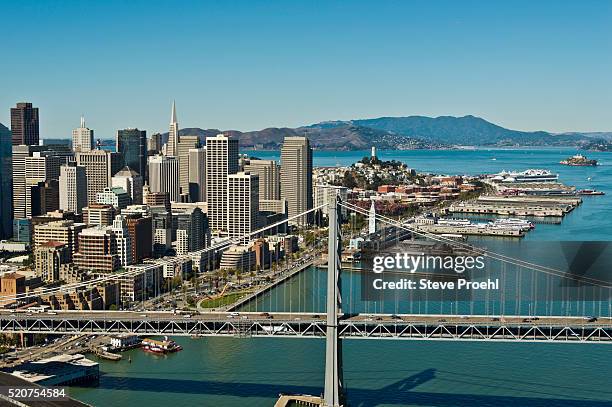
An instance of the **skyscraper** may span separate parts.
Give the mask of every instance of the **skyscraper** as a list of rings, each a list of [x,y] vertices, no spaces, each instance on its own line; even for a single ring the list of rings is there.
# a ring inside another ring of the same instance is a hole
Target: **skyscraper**
[[[172,156],[164,156],[160,155],[149,157],[149,188],[152,193],[165,192],[169,194],[171,201],[178,202],[180,197],[179,172],[179,163],[177,158]]]
[[[161,153],[162,149],[162,135],[159,133],[153,133],[147,142],[147,148],[150,155],[153,155]]]
[[[134,170],[128,167],[125,167],[114,175],[111,180],[112,187],[119,187],[127,191],[131,198],[132,204],[143,204],[143,181],[141,176]]]
[[[248,163],[244,167],[244,171],[254,173],[259,176],[259,200],[280,200],[280,168],[274,160],[260,160],[250,159]]]
[[[227,206],[227,183],[228,175],[237,173],[239,156],[238,149],[238,139],[228,137],[222,134],[212,137],[206,137],[206,197],[208,212],[210,223],[210,228],[214,230],[227,230],[228,225]]]
[[[144,216],[141,214],[128,214],[126,218],[127,222],[128,231],[132,241],[132,261],[135,263],[140,263],[143,259],[151,257],[153,246],[153,233],[152,218],[149,216]]]
[[[113,233],[114,231],[117,248],[117,253],[119,257],[121,266],[126,266],[132,264],[132,244],[131,237],[129,234],[127,222],[125,215],[117,215],[114,220],[112,226]]]
[[[112,162],[111,153],[103,150],[93,150],[86,152],[79,152],[75,153],[77,166],[78,165],[85,167],[87,182],[87,199],[88,205],[96,203],[98,193],[103,191],[105,187],[109,187],[112,174]]]
[[[312,159],[312,150],[308,138],[304,137],[285,137],[281,151],[281,197],[287,201],[288,207],[288,217],[294,216],[305,211],[313,208]],[[303,225],[312,223],[313,217],[312,213],[293,220],[291,223]]]
[[[165,147],[165,155],[170,156],[177,156],[178,152],[178,145],[180,141],[179,130],[177,119],[175,101],[173,101],[172,108],[170,125],[169,130],[169,136],[168,141]]]
[[[189,149],[189,190],[190,200],[193,202],[202,202],[206,200],[206,148]]]
[[[197,207],[191,208],[177,208],[172,211],[172,225],[174,233],[176,237],[176,242],[175,246],[177,255],[182,255],[205,248],[208,244],[209,231],[208,224],[208,219],[201,209]]]
[[[230,238],[243,237],[258,229],[259,205],[259,175],[246,172],[238,172],[240,173],[228,175],[228,188],[227,192],[228,200],[227,214],[228,218],[228,234]],[[244,237],[241,242],[246,244],[249,240],[249,237]]]
[[[25,219],[27,210],[27,201],[26,194],[30,192],[26,189],[26,158],[31,156],[32,153],[38,151],[42,151],[46,148],[42,146],[16,145],[12,147],[12,162],[13,170],[12,174],[13,182],[13,217],[16,219]]]
[[[54,195],[59,194],[59,191],[52,191],[54,186],[58,186],[50,182],[45,186],[46,181],[58,180],[60,166],[68,161],[72,151],[48,151],[46,146],[37,146],[20,145],[12,147],[13,153],[13,206],[15,219],[22,219],[40,214],[40,198],[45,196],[46,192],[50,192]],[[59,198],[56,203],[59,207]]]
[[[34,227],[34,248],[38,247],[42,244],[49,241],[57,241],[66,244],[70,250],[70,256],[74,255],[78,249],[78,234],[87,226],[83,223],[76,223],[71,220],[60,220],[47,223],[39,224]]]
[[[73,257],[74,264],[78,266],[80,269],[92,272],[109,273],[117,270],[120,266],[120,261],[117,250],[117,244],[112,227],[98,225],[83,230],[79,235],[78,242],[79,240],[78,252]]]
[[[10,130],[0,123],[0,240],[9,239],[12,235],[13,204],[12,177],[12,161],[11,134]]]
[[[184,136],[180,138],[177,150],[177,156],[179,160],[179,179],[181,190],[181,194],[189,194],[189,151],[195,148],[198,148],[200,144],[198,136]]]
[[[76,165],[76,163],[68,163],[60,167],[59,187],[60,191],[60,209],[66,211],[71,211],[78,214],[82,214],[82,209],[87,206],[87,182],[86,171],[84,167]]]
[[[15,108],[11,108],[11,119],[12,145],[39,145],[39,113],[38,108],[33,108],[31,103],[25,102],[17,103]]]
[[[123,166],[127,166],[134,170],[145,180],[147,179],[146,171],[147,153],[146,131],[142,131],[136,128],[134,129],[130,128],[128,129],[118,130],[116,143],[117,147],[116,151],[123,157]]]
[[[72,133],[72,147],[73,151],[77,152],[84,151],[91,151],[94,147],[94,131],[86,127],[85,120],[82,115],[81,117],[80,127],[73,130]]]

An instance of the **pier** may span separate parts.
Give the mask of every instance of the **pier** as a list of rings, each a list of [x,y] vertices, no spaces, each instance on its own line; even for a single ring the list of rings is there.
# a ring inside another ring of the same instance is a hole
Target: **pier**
[[[322,406],[323,402],[320,397],[300,395],[281,395],[278,400],[273,407],[285,407],[300,406],[315,407]]]
[[[523,230],[506,228],[486,227],[465,226],[459,225],[450,225],[428,224],[421,224],[416,226],[417,229],[424,232],[438,234],[449,234],[472,235],[487,236],[510,237],[523,237],[525,233]]]
[[[481,196],[476,200],[453,204],[449,207],[448,211],[452,213],[459,213],[482,214],[497,215],[543,217],[562,217],[577,207],[583,201],[579,198],[545,197],[509,196]]]

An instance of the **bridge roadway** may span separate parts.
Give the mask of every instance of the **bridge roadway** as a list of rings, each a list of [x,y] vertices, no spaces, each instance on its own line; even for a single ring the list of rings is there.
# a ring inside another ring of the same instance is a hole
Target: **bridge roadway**
[[[301,313],[231,313],[227,312],[193,313],[114,311],[58,311],[42,313],[32,313],[0,311],[0,332],[6,333],[103,334],[107,335],[130,333],[141,335],[269,337],[282,337],[321,338],[325,337],[326,323],[325,314]],[[502,317],[484,316],[360,314],[356,315],[343,315],[339,323],[339,333],[342,338],[429,340],[523,341],[541,342],[590,343],[612,343],[612,319],[602,318],[593,322],[581,317],[544,317],[526,320],[530,317],[506,316]]]

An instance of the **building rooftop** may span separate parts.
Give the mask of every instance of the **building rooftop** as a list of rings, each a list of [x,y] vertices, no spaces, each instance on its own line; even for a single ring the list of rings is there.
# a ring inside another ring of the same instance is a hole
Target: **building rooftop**
[[[55,376],[62,376],[67,374],[75,367],[81,367],[88,368],[98,366],[98,363],[85,358],[83,354],[76,354],[72,355],[66,354],[61,354],[53,357],[25,363],[17,367],[11,374],[30,382],[40,382]]]
[[[116,177],[133,177],[140,176],[140,174],[128,166],[125,166],[113,176]]]

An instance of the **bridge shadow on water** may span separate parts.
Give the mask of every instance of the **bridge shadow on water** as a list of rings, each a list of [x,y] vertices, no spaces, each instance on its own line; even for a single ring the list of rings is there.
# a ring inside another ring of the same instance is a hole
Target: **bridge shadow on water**
[[[436,369],[427,369],[380,389],[347,388],[347,397],[351,407],[374,407],[382,405],[413,406],[458,407],[486,406],[498,407],[612,407],[612,401],[592,400],[581,398],[573,399],[561,398],[557,395],[544,393],[546,397],[536,397],[478,394],[466,394],[414,391],[420,385],[436,379]],[[258,398],[275,396],[281,393],[321,395],[322,387],[279,384],[270,384],[246,382],[227,382],[207,380],[192,380],[146,377],[117,377],[103,374],[98,387],[111,390],[121,389],[122,390],[151,392],[155,389],[162,393],[192,394],[196,396],[192,402],[197,403],[197,395],[207,395],[241,397],[246,399],[252,397]]]

